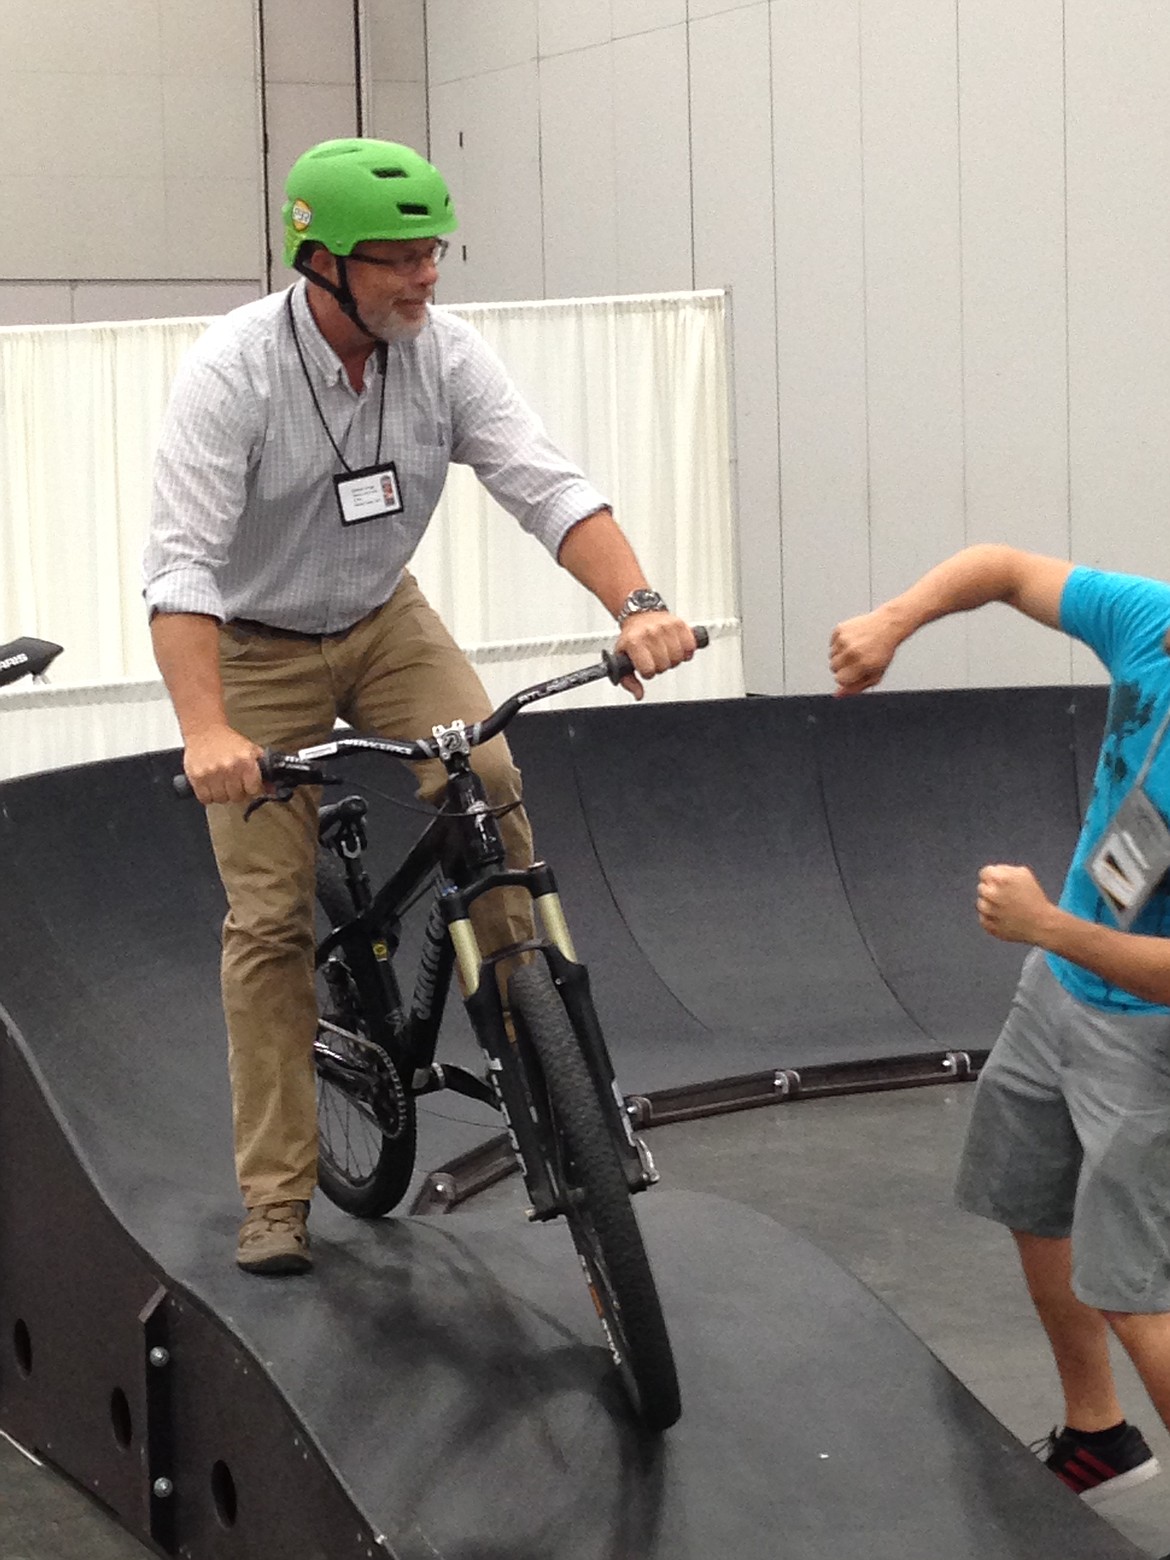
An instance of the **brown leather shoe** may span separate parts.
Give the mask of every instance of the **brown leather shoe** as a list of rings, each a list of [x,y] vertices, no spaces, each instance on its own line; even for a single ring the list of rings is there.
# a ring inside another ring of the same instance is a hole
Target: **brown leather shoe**
[[[313,1265],[306,1225],[309,1205],[308,1201],[292,1201],[250,1209],[239,1231],[237,1250],[237,1262],[240,1268],[250,1273],[273,1276],[306,1273]]]

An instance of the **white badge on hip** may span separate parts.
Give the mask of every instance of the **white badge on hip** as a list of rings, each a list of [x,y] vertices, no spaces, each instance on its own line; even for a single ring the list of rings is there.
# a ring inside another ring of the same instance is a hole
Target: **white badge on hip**
[[[1111,820],[1087,864],[1089,873],[1122,931],[1129,928],[1170,869],[1170,831],[1160,813],[1140,786],[1135,784]]]
[[[395,462],[389,462],[334,476],[333,480],[342,524],[348,526],[403,512],[403,505]]]

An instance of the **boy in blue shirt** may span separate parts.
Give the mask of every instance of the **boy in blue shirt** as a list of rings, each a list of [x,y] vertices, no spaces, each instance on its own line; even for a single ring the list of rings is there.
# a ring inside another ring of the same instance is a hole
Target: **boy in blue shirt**
[[[927,573],[905,593],[834,629],[829,656],[839,695],[853,695],[879,683],[901,642],[934,619],[999,601],[1084,642],[1098,655],[1112,679],[1108,718],[1092,798],[1059,904],[1050,901],[1027,866],[990,864],[978,876],[977,911],[984,930],[1003,940],[1031,945],[1010,1014],[980,1078],[956,1189],[960,1206],[1005,1224],[1015,1237],[1030,1294],[1050,1341],[1065,1397],[1066,1424],[1046,1442],[1046,1464],[1092,1505],[1159,1472],[1158,1464],[1139,1431],[1124,1420],[1107,1353],[1110,1330],[1127,1351],[1164,1423],[1170,1423],[1170,899],[1157,848],[1170,811],[1170,584],[1097,571],[998,544],[967,548]],[[1131,853],[1130,810],[1141,807],[1155,848]],[[1133,884],[1148,854],[1148,882]]]

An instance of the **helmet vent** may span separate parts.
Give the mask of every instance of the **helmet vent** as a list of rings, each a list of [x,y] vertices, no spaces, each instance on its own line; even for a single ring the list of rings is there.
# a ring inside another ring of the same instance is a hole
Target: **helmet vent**
[[[430,216],[430,208],[425,205],[413,203],[405,203],[399,202],[398,209],[401,214],[405,216]]]
[[[405,169],[397,167],[391,168],[381,168],[372,170],[375,176],[381,178],[404,178],[408,176]]]

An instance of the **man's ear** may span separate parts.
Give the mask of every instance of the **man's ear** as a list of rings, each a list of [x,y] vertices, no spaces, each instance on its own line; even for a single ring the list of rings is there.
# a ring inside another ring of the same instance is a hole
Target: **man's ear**
[[[306,258],[306,262],[309,267],[335,285],[338,281],[337,259],[324,245],[319,245],[311,251]]]

